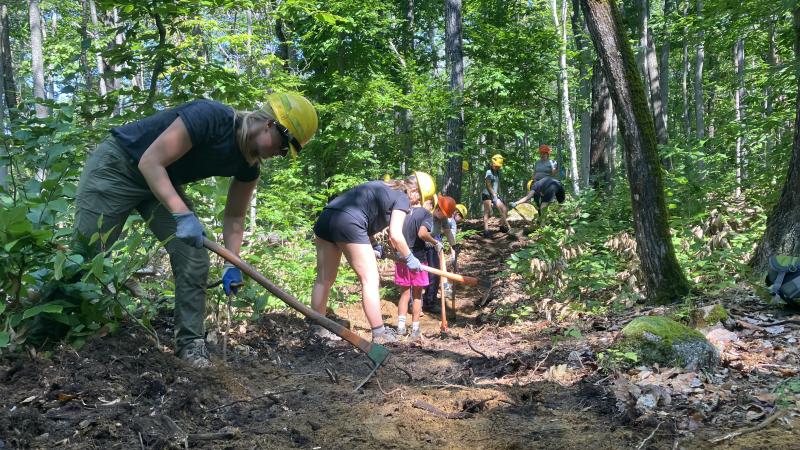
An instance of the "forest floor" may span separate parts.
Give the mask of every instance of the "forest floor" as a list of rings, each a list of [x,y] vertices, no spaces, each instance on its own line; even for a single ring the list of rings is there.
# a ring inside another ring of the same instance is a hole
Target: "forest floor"
[[[367,358],[345,342],[316,342],[307,338],[307,326],[300,316],[290,311],[265,315],[257,322],[238,325],[227,346],[227,361],[222,360],[221,345],[212,345],[215,368],[204,371],[188,368],[134,325],[125,325],[115,334],[92,339],[79,350],[61,346],[46,358],[26,352],[0,357],[0,448],[296,448],[321,449],[429,448],[446,449],[609,448],[796,448],[800,433],[794,412],[799,403],[800,319],[793,311],[763,303],[747,285],[706,300],[727,306],[739,326],[721,338],[722,364],[711,373],[648,366],[611,374],[598,368],[597,355],[609,347],[620,328],[636,315],[660,313],[658,309],[637,308],[606,317],[572,315],[572,319],[546,320],[554,315],[539,307],[520,324],[496,320],[490,312],[499,305],[517,302],[543,303],[525,294],[520,277],[504,274],[506,258],[526,243],[522,237],[498,233],[489,239],[474,234],[465,240],[459,262],[460,272],[494,279],[494,287],[485,307],[475,308],[481,293],[473,288],[457,288],[457,316],[449,318],[449,331],[443,338],[439,331],[439,317],[423,316],[423,340],[392,345],[390,359],[360,391],[353,390],[370,371]],[[359,303],[336,311],[359,335],[370,336]],[[396,299],[384,299],[382,307],[386,323],[396,325]],[[169,342],[170,317],[161,317],[154,323],[164,342]],[[392,283],[391,265],[383,267],[383,284]],[[714,439],[739,430],[747,433],[714,443]],[[579,337],[564,331],[580,329]],[[477,230],[478,222],[465,224]]]

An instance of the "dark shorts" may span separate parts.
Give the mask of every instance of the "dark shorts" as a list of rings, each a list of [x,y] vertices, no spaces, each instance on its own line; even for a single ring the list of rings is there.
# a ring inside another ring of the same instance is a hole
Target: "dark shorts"
[[[347,213],[342,211],[330,209],[323,209],[322,213],[315,224],[313,229],[316,236],[322,239],[332,242],[357,243],[362,244],[370,244],[369,236],[367,232],[367,225],[363,219],[359,220]]]
[[[534,199],[538,204],[545,203],[553,203],[556,199],[556,195],[558,191],[558,185],[552,184],[540,194],[534,194]]]
[[[491,201],[492,199],[491,195],[490,195],[483,193],[482,192],[481,197],[482,201]]]

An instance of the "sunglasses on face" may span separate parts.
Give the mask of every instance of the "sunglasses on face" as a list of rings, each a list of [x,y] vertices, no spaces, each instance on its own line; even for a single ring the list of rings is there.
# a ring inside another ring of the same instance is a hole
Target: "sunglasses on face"
[[[302,147],[295,137],[294,138],[289,130],[278,122],[274,122],[275,126],[279,133],[281,137],[281,144],[280,149],[281,156],[285,157],[289,152],[290,142],[298,153],[302,148]]]

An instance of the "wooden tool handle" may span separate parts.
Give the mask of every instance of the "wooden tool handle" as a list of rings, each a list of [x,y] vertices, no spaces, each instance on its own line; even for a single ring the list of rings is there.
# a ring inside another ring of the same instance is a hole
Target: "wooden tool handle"
[[[330,331],[346,340],[361,350],[365,353],[369,354],[372,346],[371,342],[367,341],[340,324],[315,311],[304,304],[290,294],[278,287],[251,266],[246,263],[229,250],[216,243],[204,237],[204,246],[241,270],[248,276],[253,279],[282,301],[305,316],[313,320]]]
[[[422,270],[455,281],[471,286],[478,286],[478,279],[473,277],[452,273],[441,270],[428,266],[422,265]]]

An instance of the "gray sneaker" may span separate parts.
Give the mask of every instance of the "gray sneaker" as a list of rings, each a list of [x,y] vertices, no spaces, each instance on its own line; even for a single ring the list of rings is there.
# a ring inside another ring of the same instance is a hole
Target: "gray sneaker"
[[[341,341],[342,338],[321,326],[316,324],[310,326],[309,331],[312,336],[318,338],[322,340],[335,341]]]
[[[417,329],[416,331],[412,331],[408,339],[410,341],[420,341],[422,338],[421,329]]]
[[[372,342],[375,343],[380,344],[395,343],[399,341],[399,337],[396,330],[392,328],[386,327],[384,332],[377,336],[373,331]]]
[[[195,368],[203,369],[212,367],[213,365],[210,360],[207,348],[203,339],[195,339],[181,349],[178,354],[179,358],[191,366]]]

